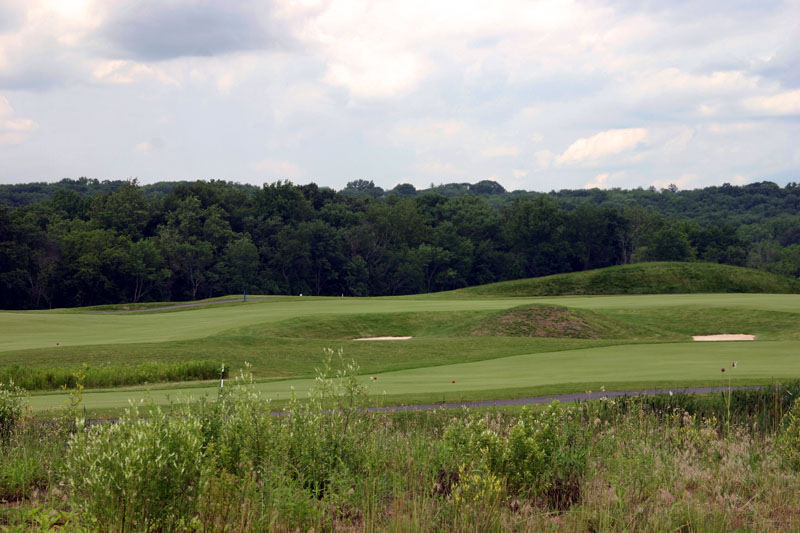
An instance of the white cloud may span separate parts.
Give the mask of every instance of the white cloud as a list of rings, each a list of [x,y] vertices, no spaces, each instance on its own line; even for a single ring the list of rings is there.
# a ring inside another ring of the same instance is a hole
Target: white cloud
[[[6,120],[4,124],[5,129],[14,131],[23,132],[30,132],[34,131],[38,128],[38,124],[34,121],[30,119],[24,118],[19,118],[15,119]]]
[[[0,145],[14,145],[23,143],[29,138],[31,134],[37,130],[39,126],[37,122],[28,118],[16,117],[16,113],[10,103],[4,96],[0,95]]]
[[[394,129],[394,133],[402,137],[418,139],[444,138],[456,136],[465,130],[465,122],[458,120],[420,120],[422,121],[403,122],[399,123]]]
[[[749,98],[744,101],[745,107],[752,111],[769,115],[795,115],[800,114],[800,89],[766,96],[758,96]]]
[[[413,88],[423,75],[423,66],[421,61],[412,54],[383,53],[369,50],[364,50],[350,56],[345,54],[331,62],[324,80],[329,84],[346,88],[355,96],[368,99],[394,97]]]
[[[557,158],[556,154],[549,150],[543,150],[537,151],[534,155],[534,159],[537,164],[539,168],[544,169],[551,167]]]
[[[425,174],[425,177],[441,178],[445,179],[454,176],[458,176],[463,174],[463,170],[451,162],[438,160],[426,160],[415,166],[421,172]]]
[[[681,189],[697,181],[698,177],[695,173],[684,173],[676,178],[671,178],[653,181],[651,185],[659,189],[667,188],[671,185],[674,185]]]
[[[529,171],[521,169],[512,169],[512,173],[515,179],[515,180],[519,180],[525,177],[529,174]]]
[[[685,126],[679,129],[678,133],[673,136],[669,137],[660,149],[662,153],[674,155],[683,152],[687,147],[695,134],[694,129]]]
[[[290,161],[270,158],[265,158],[250,165],[253,169],[267,173],[270,176],[264,176],[269,179],[295,179],[305,175],[304,171],[298,166]]]
[[[740,93],[758,88],[759,82],[759,77],[738,70],[728,71],[715,71],[708,74],[695,74],[672,67],[658,71],[648,71],[638,72],[633,75],[637,82],[632,88],[637,94],[650,96],[660,94],[682,92],[694,95],[703,94]]]
[[[556,162],[561,165],[571,165],[594,162],[600,159],[629,151],[635,148],[647,138],[648,132],[646,128],[630,128],[626,129],[615,129],[600,132],[588,138],[579,138],[574,142],[560,155],[556,157]]]
[[[6,98],[0,95],[0,119],[12,115],[14,111],[10,104]]]
[[[755,122],[743,122],[724,123],[712,123],[708,125],[706,129],[711,133],[719,135],[726,135],[750,132],[758,128],[758,124]]]
[[[484,149],[480,153],[481,156],[489,158],[500,157],[510,157],[519,155],[520,151],[517,146],[505,145],[501,145],[499,146],[495,146]]]
[[[110,61],[95,61],[92,70],[92,74],[96,80],[114,84],[128,84],[153,79],[165,84],[178,85],[179,83],[178,79],[168,74],[164,69],[151,66],[146,64],[125,60],[112,60]]]
[[[606,183],[610,175],[609,173],[603,173],[596,176],[593,182],[588,183],[584,187],[584,189],[601,188],[607,188],[610,186]]]
[[[154,154],[159,153],[163,151],[165,147],[165,142],[162,138],[156,137],[146,141],[142,142],[136,145],[135,151],[147,154]]]

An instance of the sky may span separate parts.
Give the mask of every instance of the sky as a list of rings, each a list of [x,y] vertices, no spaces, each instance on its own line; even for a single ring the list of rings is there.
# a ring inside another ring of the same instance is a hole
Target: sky
[[[285,180],[343,189],[350,180],[365,179],[387,189],[404,182],[423,189],[433,184],[495,180],[510,190],[663,187],[673,184],[681,189],[769,180],[781,185],[800,181],[800,0],[780,1],[622,0],[618,1],[324,0],[141,0],[137,1],[49,0],[0,0],[0,184],[88,177],[102,180],[137,179],[141,182],[217,179],[256,184]]]

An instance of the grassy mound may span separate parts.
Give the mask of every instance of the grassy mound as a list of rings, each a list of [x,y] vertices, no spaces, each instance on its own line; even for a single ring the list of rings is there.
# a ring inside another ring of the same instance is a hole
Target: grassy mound
[[[467,296],[550,296],[573,295],[655,294],[700,293],[800,293],[800,281],[791,278],[753,269],[709,263],[658,262],[610,267],[602,269],[503,282],[461,289],[452,293]]]
[[[468,330],[468,334],[474,336],[494,336],[539,337],[594,339],[614,337],[629,337],[633,332],[623,323],[603,316],[595,312],[552,305],[524,305],[494,314],[479,322]]]
[[[525,305],[499,311],[426,312],[418,313],[364,314],[345,316],[329,316],[310,318],[292,319],[275,324],[253,327],[250,334],[288,338],[325,339],[348,340],[353,338],[383,336],[444,337],[538,337],[584,339],[615,338],[620,339],[648,337],[649,328],[639,328],[631,321],[608,317],[594,311],[562,307],[559,305]]]

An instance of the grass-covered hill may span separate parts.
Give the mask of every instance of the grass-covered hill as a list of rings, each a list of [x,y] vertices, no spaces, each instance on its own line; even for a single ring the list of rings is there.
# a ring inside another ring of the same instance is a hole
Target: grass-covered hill
[[[753,269],[710,263],[653,262],[619,266],[594,270],[503,282],[461,289],[451,293],[469,296],[529,296],[648,294],[709,293],[800,293],[800,281],[791,278]]]

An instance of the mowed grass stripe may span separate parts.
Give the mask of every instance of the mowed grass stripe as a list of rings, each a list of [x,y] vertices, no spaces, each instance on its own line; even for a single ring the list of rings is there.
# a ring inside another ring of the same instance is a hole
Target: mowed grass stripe
[[[368,375],[362,376],[372,395],[386,395],[387,402],[398,403],[421,397],[441,397],[448,400],[485,398],[489,391],[496,400],[512,394],[562,392],[570,390],[570,384],[593,385],[598,388],[602,385],[635,389],[669,384],[676,387],[701,384],[725,384],[730,377],[736,383],[792,379],[800,375],[800,342],[796,341],[634,344],[512,356],[493,360],[414,369],[378,374],[378,381],[372,381]],[[179,397],[216,396],[217,385],[208,387],[181,388],[177,387],[148,391],[117,391],[85,392],[83,404],[88,411],[127,407],[129,401],[147,400],[162,405]],[[254,387],[268,397],[278,400],[287,400],[293,391],[301,398],[305,396],[314,379],[293,379],[259,383]],[[32,395],[30,402],[34,411],[56,409],[67,402],[66,394]],[[730,368],[732,361],[737,361],[737,369]]]

